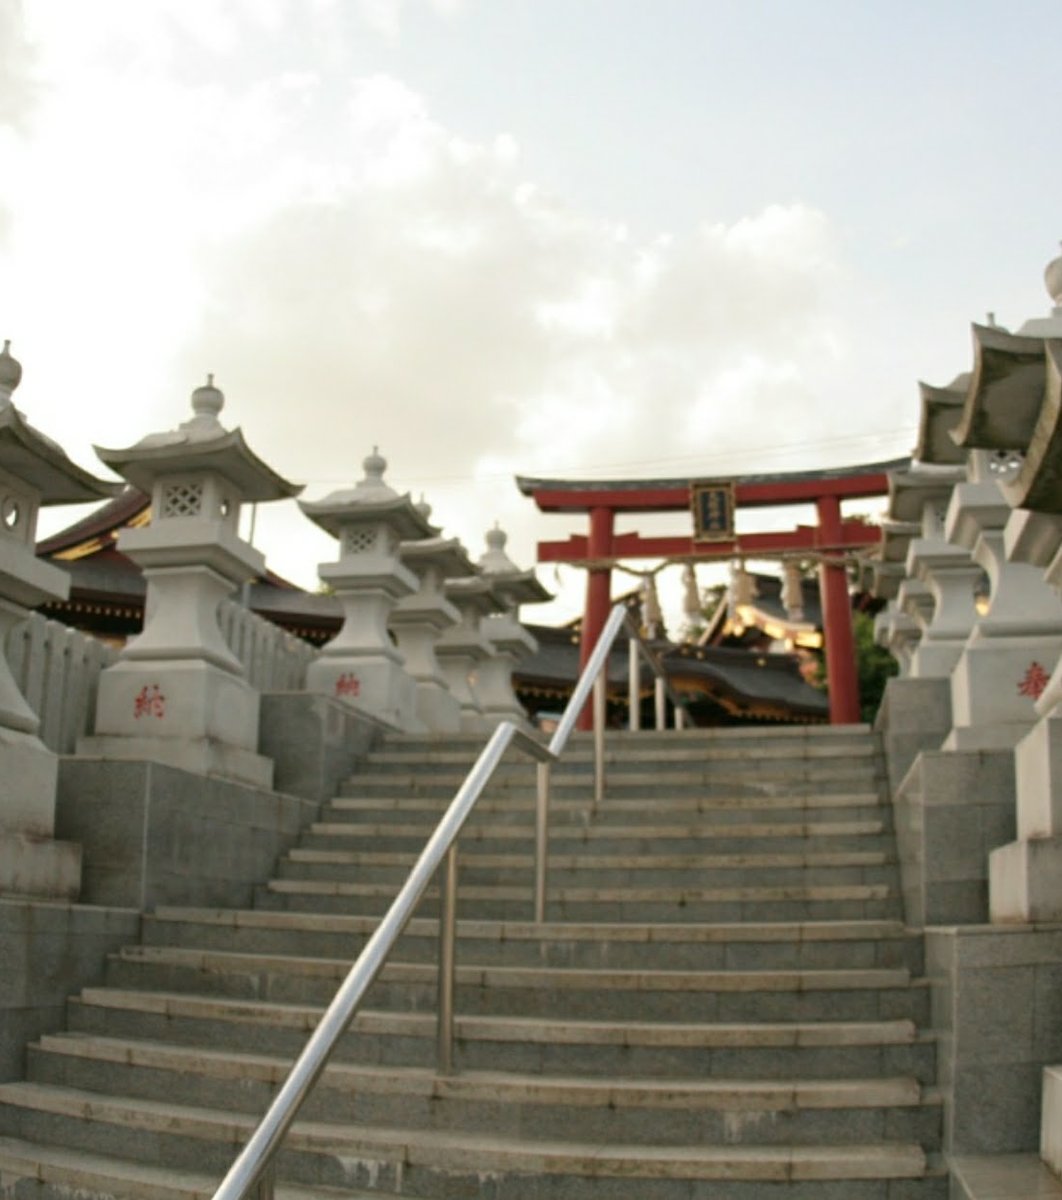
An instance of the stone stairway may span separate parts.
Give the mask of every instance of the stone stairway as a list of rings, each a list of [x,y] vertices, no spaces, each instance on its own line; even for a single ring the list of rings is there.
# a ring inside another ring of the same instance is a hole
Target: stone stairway
[[[894,845],[877,740],[867,731],[786,728],[613,736],[606,804],[592,813],[590,743],[576,738],[555,778],[547,924],[530,923],[534,767],[518,759],[503,766],[461,840],[455,1076],[434,1075],[436,897],[429,893],[289,1137],[280,1160],[279,1197],[485,1197],[489,1200],[944,1200],[948,1187],[937,1157],[941,1124],[919,937],[905,931],[898,896]],[[0,1198],[131,1197],[170,1200],[209,1196],[399,884],[484,739],[391,739],[321,815],[247,911],[160,909],[144,918],[142,942],[111,957],[104,984],[70,999],[68,1029],[29,1048],[29,1081],[0,1087]]]

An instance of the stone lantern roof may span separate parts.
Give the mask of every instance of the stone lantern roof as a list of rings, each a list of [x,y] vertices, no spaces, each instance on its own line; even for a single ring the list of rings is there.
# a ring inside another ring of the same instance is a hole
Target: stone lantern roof
[[[290,498],[298,495],[303,489],[280,476],[250,450],[240,429],[226,430],[217,417],[225,403],[223,393],[213,384],[213,375],[208,375],[207,383],[192,392],[193,417],[172,430],[148,435],[132,446],[122,449],[94,448],[102,461],[140,490],[149,493],[160,474],[209,471],[221,475],[239,492],[242,501],[261,502]]]
[[[447,581],[472,575],[476,569],[459,538],[430,537],[400,542],[399,553],[403,563],[419,575],[432,568],[437,570],[441,578]]]
[[[480,615],[485,615],[502,610],[505,606],[505,601],[495,590],[492,581],[483,574],[473,576],[447,579],[444,586],[444,591],[447,598]]]
[[[905,563],[907,557],[908,549],[911,540],[918,537],[921,531],[920,525],[914,522],[885,520],[882,524],[881,559],[885,562]]]
[[[918,443],[914,455],[916,460],[924,463],[948,465],[965,463],[966,453],[951,435],[959,422],[971,378],[970,373],[962,373],[946,386],[940,387],[920,382],[921,408]]]
[[[300,509],[317,525],[333,536],[339,537],[345,527],[365,521],[387,522],[402,541],[433,537],[439,533],[407,493],[400,495],[384,482],[383,477],[387,462],[374,446],[372,453],[362,461],[366,476],[353,487],[336,490],[319,501],[300,501]]]
[[[479,566],[492,585],[493,589],[514,604],[542,602],[553,598],[550,592],[538,581],[533,570],[522,570],[506,555],[504,548],[509,536],[497,525],[486,533],[488,551],[480,558]]]
[[[1031,436],[1043,398],[1045,375],[1045,341],[1041,337],[1010,333],[997,327],[973,325],[975,358],[974,370],[960,420],[953,434],[955,441],[965,448],[1012,450],[1025,448]]]
[[[955,484],[965,481],[966,473],[961,466],[944,466],[916,463],[910,470],[890,472],[889,477],[889,495],[888,516],[896,521],[914,523],[921,522],[924,503],[928,501],[946,499],[951,493]]]
[[[31,488],[37,495],[38,504],[45,505],[91,502],[116,495],[121,489],[122,485],[101,480],[73,463],[59,445],[30,425],[12,403],[11,398],[21,379],[22,367],[10,353],[10,342],[5,340],[0,358],[0,466]]]

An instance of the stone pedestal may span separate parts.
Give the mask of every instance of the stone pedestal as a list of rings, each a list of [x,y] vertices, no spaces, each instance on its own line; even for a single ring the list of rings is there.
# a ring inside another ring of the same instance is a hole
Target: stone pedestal
[[[462,729],[462,701],[452,692],[436,653],[439,641],[444,632],[460,623],[462,615],[445,594],[445,582],[449,577],[469,576],[475,570],[459,541],[455,539],[433,538],[404,543],[399,547],[403,561],[418,577],[417,591],[399,601],[391,614],[391,626],[405,661],[405,668],[415,682],[415,709],[417,718],[429,732],[456,732]]]
[[[281,479],[250,452],[239,430],[227,432],[217,418],[225,400],[211,379],[192,396],[193,418],[172,432],[150,436],[126,450],[97,450],[106,463],[152,497],[152,522],[145,528],[123,530],[117,547],[141,567],[147,584],[144,630],[124,647],[117,662],[100,675],[95,735],[78,741],[78,754],[109,759],[147,759],[201,774],[214,774],[262,788],[272,787],[273,762],[258,753],[259,696],[246,679],[243,667],[225,644],[217,618],[219,601],[265,570],[263,555],[238,537],[239,504],[290,497],[301,490]]]
[[[39,720],[17,688],[3,649],[9,633],[40,602],[69,595],[69,576],[63,571],[34,557],[37,518],[40,505],[98,500],[117,490],[77,468],[55,444],[31,427],[10,400],[21,379],[21,369],[5,342],[0,357],[0,781],[0,894],[64,900],[77,898],[81,881],[81,847],[54,839],[58,758],[38,737]]]
[[[343,610],[344,622],[337,636],[323,647],[318,658],[307,670],[307,690],[328,694],[397,728],[409,732],[423,732],[426,727],[417,714],[415,681],[405,668],[403,655],[392,640],[387,629],[397,602],[417,591],[418,579],[399,559],[399,542],[429,537],[437,533],[407,495],[400,496],[382,480],[387,462],[375,451],[364,460],[365,476],[355,487],[334,492],[321,501],[300,503],[305,515],[339,540],[339,561],[320,565],[319,576],[333,591]]]
[[[1062,605],[1035,566],[1007,561],[1004,551],[1004,529],[1011,512],[997,481],[985,479],[957,486],[947,516],[948,539],[967,549],[989,577],[990,597],[988,610],[978,621],[951,677],[953,728],[944,744],[945,749],[1012,748],[1036,719],[1035,698],[1030,689],[1030,673],[1037,664],[1054,663],[1062,652]]]
[[[908,543],[904,566],[909,581],[900,589],[910,591],[916,579],[927,589],[929,603],[912,613],[922,624],[922,636],[911,658],[910,673],[914,678],[940,678],[949,676],[961,655],[977,617],[973,594],[982,570],[970,559],[969,551],[946,542],[944,524],[948,501],[954,487],[966,478],[960,465],[929,464],[915,461],[909,470],[889,473],[890,498],[889,516],[899,521],[916,523],[919,531]]]
[[[922,634],[921,628],[914,619],[899,609],[895,600],[891,600],[886,608],[876,616],[874,626],[874,635],[876,643],[888,650],[899,666],[899,678],[906,678],[910,673],[911,660]]]
[[[450,692],[459,703],[459,729],[464,732],[486,731],[489,727],[478,692],[480,664],[494,653],[481,628],[482,619],[500,607],[501,602],[492,591],[489,581],[481,576],[447,581],[445,589],[447,596],[459,613],[459,622],[442,633],[435,647],[436,656]]]
[[[977,618],[974,602],[975,589],[982,570],[971,561],[968,552],[938,539],[917,539],[911,542],[907,568],[928,587],[933,603],[932,615],[912,656],[910,674],[916,678],[944,678],[950,676],[962,655]]]
[[[1017,816],[1017,840],[993,853],[990,864],[992,922],[1062,922],[1062,660],[1048,679],[1049,666],[1034,661],[1024,678],[1027,693],[1040,717],[1015,748]],[[1017,510],[1007,525],[1007,550],[1012,557],[1020,557],[1034,567],[1047,567],[1044,578],[1056,591],[1062,587],[1062,517]]]
[[[480,627],[491,651],[478,666],[476,682],[477,695],[488,726],[502,720],[512,720],[520,724],[527,725],[527,715],[513,691],[512,674],[518,663],[535,652],[538,643],[514,617],[508,614],[497,614],[486,618]]]

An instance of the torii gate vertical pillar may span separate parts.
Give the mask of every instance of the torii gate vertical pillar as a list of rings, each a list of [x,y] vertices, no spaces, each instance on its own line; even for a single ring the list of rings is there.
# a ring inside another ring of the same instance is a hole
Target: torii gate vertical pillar
[[[845,566],[823,563],[820,569],[820,584],[822,603],[827,678],[831,724],[850,724],[860,722],[860,710],[851,613]],[[819,525],[820,544],[837,546],[842,542],[840,499],[837,495],[819,496],[816,502]]]
[[[611,568],[605,567],[590,567],[587,574],[587,590],[580,649],[580,670],[585,666],[608,618],[611,600]],[[588,543],[588,555],[591,560],[599,560],[611,557],[614,525],[614,509],[603,506],[594,506],[589,509],[590,521]],[[592,729],[592,705],[588,703],[580,715],[577,728],[587,730]]]

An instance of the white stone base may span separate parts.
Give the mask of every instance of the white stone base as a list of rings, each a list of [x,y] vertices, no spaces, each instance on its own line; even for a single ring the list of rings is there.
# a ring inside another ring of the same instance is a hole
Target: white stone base
[[[945,678],[950,676],[955,668],[965,648],[965,641],[950,642],[941,640],[928,642],[923,638],[911,655],[908,673],[911,678]]]
[[[327,695],[337,700],[349,703],[404,732],[426,732],[426,726],[417,714],[417,691],[415,682],[398,662],[382,657],[331,657],[323,654],[308,666],[306,690]]]
[[[153,661],[121,660],[100,675],[95,734],[102,736],[126,737],[135,739],[189,741],[210,740],[253,753],[257,751],[259,694],[243,677],[201,660]]]
[[[1018,744],[1015,752],[1017,812],[1017,833],[1019,839],[1049,837],[1062,832],[1062,713],[1057,713],[1040,719]]]
[[[1038,637],[975,638],[967,645],[951,677],[953,731],[943,749],[1004,748],[1015,744],[1037,719],[1036,695],[1021,690],[1035,666],[1049,672],[1062,653],[1062,636]]]
[[[52,900],[77,901],[81,887],[81,847],[72,842],[33,838],[18,834],[0,832],[0,896],[7,898],[18,896]]]
[[[460,721],[460,731],[470,733],[488,732],[496,726],[497,720],[491,720],[480,710],[462,707]]]
[[[0,799],[0,832],[48,839],[54,832],[58,759],[34,734],[0,728]]]
[[[438,682],[418,680],[416,684],[416,711],[418,717],[428,732],[460,732],[462,711],[460,702],[452,695],[448,689]]]
[[[1000,723],[994,725],[966,726],[953,728],[942,743],[940,749],[946,751],[967,752],[1012,749],[1028,734],[1030,727],[1027,723]]]
[[[162,763],[202,775],[213,775],[272,791],[274,768],[272,759],[230,744],[207,738],[131,737],[105,735],[78,739],[77,756],[119,760],[144,760]]]
[[[993,923],[1041,923],[1062,921],[1062,838],[1053,837],[1013,842],[992,851],[989,857],[989,902],[990,916]]]
[[[1041,1158],[1048,1168],[1057,1176],[1062,1177],[1062,1066],[1044,1067],[1042,1089],[1040,1154]]]

